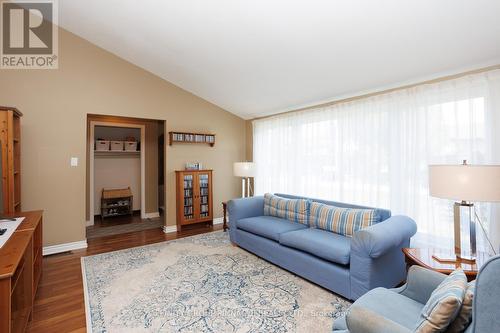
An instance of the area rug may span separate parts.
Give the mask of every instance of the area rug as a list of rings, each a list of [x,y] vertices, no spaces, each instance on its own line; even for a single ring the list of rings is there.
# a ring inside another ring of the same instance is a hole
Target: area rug
[[[333,319],[343,315],[350,303],[342,298],[324,289],[271,264],[244,250],[230,244],[227,233],[220,231],[196,236],[82,258],[82,267],[88,332],[97,332],[282,332],[332,332]]]

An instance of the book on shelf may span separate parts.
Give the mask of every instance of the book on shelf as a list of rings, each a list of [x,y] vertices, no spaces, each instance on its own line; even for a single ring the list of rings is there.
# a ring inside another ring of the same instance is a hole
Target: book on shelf
[[[212,147],[215,143],[215,134],[191,133],[170,132],[171,136],[171,143],[173,142],[196,143],[207,143],[211,145]]]
[[[209,207],[208,204],[202,204],[200,207],[201,214],[202,213],[204,213],[209,211]]]
[[[187,206],[189,207],[184,207],[184,214],[185,216],[192,215],[193,213],[193,207],[191,206]]]

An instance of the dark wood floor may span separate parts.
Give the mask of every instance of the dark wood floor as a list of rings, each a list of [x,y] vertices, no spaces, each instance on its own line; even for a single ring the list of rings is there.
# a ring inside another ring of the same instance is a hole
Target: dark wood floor
[[[86,332],[86,325],[80,257],[91,255],[175,239],[222,229],[222,225],[210,226],[201,225],[192,227],[181,232],[165,234],[161,229],[154,229],[131,233],[109,236],[88,240],[88,246],[86,250],[73,251],[69,253],[60,254],[44,257],[43,262],[43,272],[35,301],[33,313],[33,319],[28,328],[28,332],[56,332],[60,333],[67,332]]]
[[[104,219],[101,219],[100,215],[94,215],[94,224],[91,228],[96,228],[117,226],[127,224],[140,223],[144,220],[141,219],[141,211],[134,211],[132,215],[126,215],[110,217]]]
[[[137,211],[132,215],[119,216],[106,218],[102,220],[99,215],[94,217],[94,225],[86,227],[86,231],[87,239],[96,238],[126,233],[135,232],[157,228],[163,226],[163,217],[155,218],[141,219],[140,211]]]

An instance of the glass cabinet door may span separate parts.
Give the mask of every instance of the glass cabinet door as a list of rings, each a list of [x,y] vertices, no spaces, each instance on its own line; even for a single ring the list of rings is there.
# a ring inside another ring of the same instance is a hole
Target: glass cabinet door
[[[194,218],[194,204],[193,197],[194,199],[193,180],[193,174],[187,174],[183,176],[184,202],[184,219],[186,220],[190,220]]]
[[[209,174],[205,173],[201,173],[198,175],[199,185],[199,208],[200,218],[210,217],[209,196]]]

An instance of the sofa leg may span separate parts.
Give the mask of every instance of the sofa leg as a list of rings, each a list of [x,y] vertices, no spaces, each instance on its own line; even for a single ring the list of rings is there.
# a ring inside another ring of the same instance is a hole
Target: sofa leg
[[[231,245],[234,247],[239,247],[236,243],[232,242],[231,241]]]

